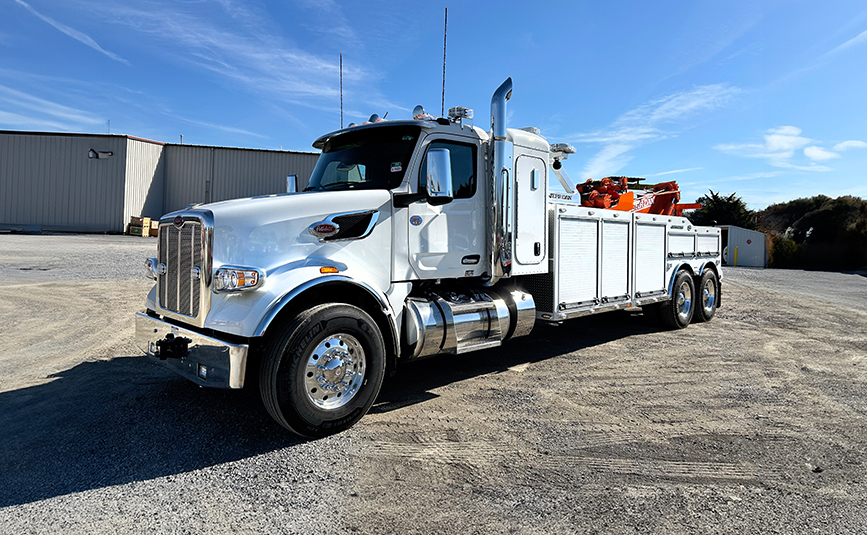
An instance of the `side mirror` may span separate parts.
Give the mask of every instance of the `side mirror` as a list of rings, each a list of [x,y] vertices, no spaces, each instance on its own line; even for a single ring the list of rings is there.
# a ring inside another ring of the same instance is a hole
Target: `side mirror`
[[[440,148],[429,150],[427,154],[427,187],[428,203],[432,205],[441,205],[449,203],[453,200],[453,186],[451,170],[450,153],[448,149]]]

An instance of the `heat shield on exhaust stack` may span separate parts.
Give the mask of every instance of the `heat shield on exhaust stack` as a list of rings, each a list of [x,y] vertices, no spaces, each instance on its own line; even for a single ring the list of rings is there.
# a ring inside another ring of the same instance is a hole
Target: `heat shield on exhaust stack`
[[[506,123],[506,102],[510,99],[512,90],[512,81],[509,77],[494,93],[491,104],[491,113],[493,145],[493,162],[491,222],[491,277],[487,284],[493,286],[502,278],[510,276],[512,264],[512,242],[514,198],[514,188],[510,187],[513,180],[512,174],[513,144],[506,139],[507,130]]]

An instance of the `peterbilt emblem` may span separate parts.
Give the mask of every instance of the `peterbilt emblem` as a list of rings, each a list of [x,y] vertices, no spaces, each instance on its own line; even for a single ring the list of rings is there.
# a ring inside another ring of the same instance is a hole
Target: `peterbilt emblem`
[[[174,220],[173,221],[174,226],[179,229],[183,226],[184,222],[184,220],[182,216],[175,216]]]
[[[311,234],[319,238],[326,238],[335,235],[339,230],[339,226],[333,223],[325,222],[321,222],[312,224],[308,229]]]

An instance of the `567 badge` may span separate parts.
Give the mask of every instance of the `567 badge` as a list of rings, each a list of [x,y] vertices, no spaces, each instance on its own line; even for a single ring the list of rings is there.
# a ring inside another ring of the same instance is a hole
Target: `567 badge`
[[[414,226],[420,226],[422,222],[422,218],[418,215],[413,215],[410,219],[410,224]]]

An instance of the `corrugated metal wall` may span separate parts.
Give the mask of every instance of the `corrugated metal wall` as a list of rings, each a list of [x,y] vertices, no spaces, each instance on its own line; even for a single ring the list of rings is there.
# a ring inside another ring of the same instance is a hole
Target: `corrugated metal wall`
[[[175,145],[168,145],[166,149],[166,170],[165,193],[163,209],[165,213],[185,208],[188,204],[208,202],[206,194],[213,172],[213,148]]]
[[[296,174],[299,190],[305,187],[318,158],[318,154],[234,150],[230,149],[217,149],[215,153],[215,170],[211,193],[211,201],[215,201],[243,197],[287,192],[287,175]]]
[[[734,226],[721,226],[726,236],[726,243],[724,243],[724,264],[729,265],[756,267],[767,267],[767,252],[765,235],[761,232]]]
[[[121,224],[128,222],[131,216],[143,216],[155,219],[163,215],[165,170],[165,153],[164,144],[129,138],[127,148],[124,212]]]
[[[5,227],[32,229],[89,231],[94,232],[117,231],[124,212],[126,152],[126,136],[79,136],[0,133],[0,223]],[[90,158],[90,150],[105,153],[103,158]]]
[[[34,133],[0,131],[0,229],[55,230],[93,232],[124,232],[130,216],[159,217],[166,213],[186,207],[190,203],[208,202],[259,195],[285,192],[287,175],[296,174],[298,190],[305,188],[319,154],[161,144],[117,135]],[[90,150],[103,153],[103,158],[89,158]]]
[[[237,198],[286,192],[287,175],[296,174],[299,191],[305,187],[318,159],[318,154],[173,145],[167,147],[166,169],[167,183],[165,208],[167,212],[181,209],[193,202],[213,202]]]

